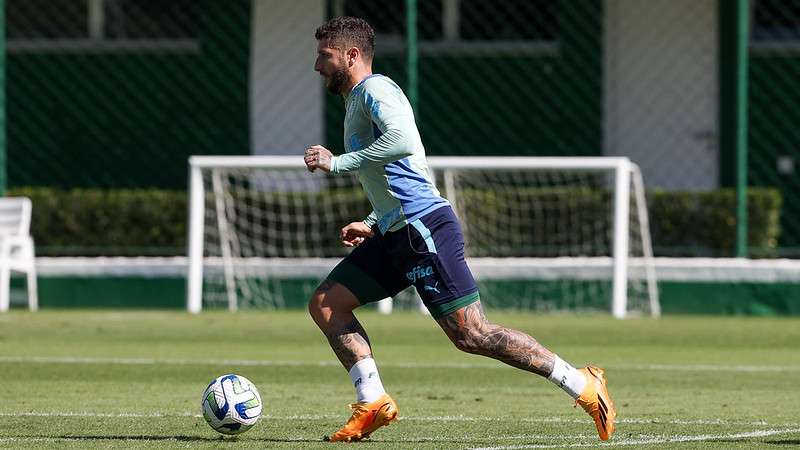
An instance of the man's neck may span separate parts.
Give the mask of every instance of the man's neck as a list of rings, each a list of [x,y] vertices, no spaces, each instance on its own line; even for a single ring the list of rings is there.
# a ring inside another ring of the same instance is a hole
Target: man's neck
[[[344,86],[343,93],[344,97],[348,97],[353,88],[366,78],[372,74],[371,69],[367,69],[360,71],[354,72],[351,76],[349,82]]]

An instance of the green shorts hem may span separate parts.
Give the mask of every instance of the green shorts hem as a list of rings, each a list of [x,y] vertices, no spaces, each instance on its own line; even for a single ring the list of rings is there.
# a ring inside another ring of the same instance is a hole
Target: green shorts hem
[[[459,309],[480,300],[479,291],[460,297],[449,302],[433,305],[427,305],[428,309],[434,319],[438,319],[442,317],[446,316]]]
[[[356,266],[348,261],[343,260],[332,270],[327,279],[338,283],[349,289],[356,297],[361,305],[382,300],[390,295],[372,278]]]

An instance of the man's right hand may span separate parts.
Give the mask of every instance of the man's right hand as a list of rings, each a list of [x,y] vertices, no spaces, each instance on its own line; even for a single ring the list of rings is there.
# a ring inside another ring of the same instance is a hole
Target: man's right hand
[[[314,145],[309,147],[305,150],[304,161],[309,171],[312,172],[319,168],[325,172],[330,172],[333,155],[328,149],[320,145]]]
[[[341,238],[342,244],[346,247],[354,247],[360,244],[368,237],[372,237],[374,233],[368,225],[362,221],[357,222],[353,222],[341,229]]]

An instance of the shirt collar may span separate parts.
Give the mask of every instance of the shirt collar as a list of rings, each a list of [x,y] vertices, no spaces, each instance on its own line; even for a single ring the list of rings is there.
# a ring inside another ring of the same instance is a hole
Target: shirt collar
[[[367,76],[357,83],[344,97],[345,101],[349,99],[351,95],[365,83],[365,81],[371,78],[381,76],[383,75],[373,73]]]

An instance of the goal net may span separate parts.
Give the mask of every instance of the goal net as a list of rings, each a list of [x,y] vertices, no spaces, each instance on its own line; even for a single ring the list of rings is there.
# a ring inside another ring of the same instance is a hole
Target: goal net
[[[481,300],[486,306],[541,311],[609,311],[618,318],[631,314],[660,315],[643,184],[638,167],[626,158],[608,157],[545,158],[531,157],[429,157],[428,161],[440,191],[451,203],[463,226],[468,262],[480,288]],[[355,176],[307,172],[301,158],[274,156],[197,156],[191,158],[188,309],[197,313],[203,308],[282,308],[304,303],[317,285],[349,250],[339,244],[339,230],[347,223],[366,217],[371,208]],[[394,298],[394,308],[417,308],[418,298],[411,288]]]

